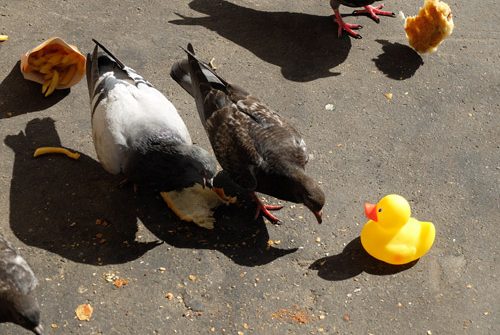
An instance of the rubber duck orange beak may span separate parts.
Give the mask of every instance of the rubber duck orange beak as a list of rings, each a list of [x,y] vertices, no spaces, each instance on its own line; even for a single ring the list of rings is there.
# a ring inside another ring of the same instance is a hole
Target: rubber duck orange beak
[[[364,208],[365,206],[365,213],[366,217],[373,221],[377,222],[378,218],[377,217],[376,205],[374,204],[369,203],[365,203]]]

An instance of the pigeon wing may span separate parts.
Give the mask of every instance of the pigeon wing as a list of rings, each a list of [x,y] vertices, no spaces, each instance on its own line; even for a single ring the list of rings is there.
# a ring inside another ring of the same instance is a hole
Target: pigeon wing
[[[9,243],[0,236],[0,294],[7,291],[15,290],[25,295],[32,291],[36,286],[38,282],[32,270],[25,260],[19,255],[10,243]]]
[[[244,99],[240,100],[236,103],[239,112],[249,116],[252,121],[248,126],[251,137],[253,138],[258,152],[265,160],[267,169],[271,172],[284,168],[284,163],[299,167],[303,169],[308,161],[308,156],[305,142],[297,130],[280,117],[280,115],[252,96],[248,96]]]

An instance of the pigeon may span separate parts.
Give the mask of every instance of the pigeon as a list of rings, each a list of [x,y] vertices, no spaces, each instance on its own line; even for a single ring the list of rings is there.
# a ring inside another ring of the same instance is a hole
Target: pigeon
[[[361,10],[357,10],[353,11],[353,14],[368,14],[375,22],[379,23],[380,19],[377,15],[390,16],[395,17],[395,13],[381,10],[385,5],[381,4],[375,7],[371,5],[373,3],[379,0],[330,0],[330,4],[334,12],[335,16],[335,21],[338,25],[338,37],[340,38],[344,30],[351,36],[358,39],[363,38],[359,34],[353,31],[353,29],[359,29],[363,27],[358,24],[351,24],[344,22],[341,15],[339,11],[339,6],[344,5],[350,7],[365,7]]]
[[[40,323],[40,312],[38,303],[36,299],[33,295],[33,291],[37,285],[38,282],[32,270],[25,260],[20,256],[11,244],[0,235],[0,322],[13,322],[33,332],[34,334],[43,335],[43,328]]]
[[[190,94],[194,97],[201,121],[207,133],[216,157],[222,167],[233,181],[251,194],[257,205],[256,217],[261,213],[274,224],[280,220],[268,211],[281,209],[283,206],[264,205],[254,193],[259,192],[284,200],[296,203],[302,203],[312,211],[319,224],[322,220],[322,210],[325,200],[324,193],[315,181],[304,172],[308,157],[305,142],[297,130],[284,120],[280,115],[238,86],[229,83],[215,72],[205,63],[196,58],[193,47],[190,43],[186,51],[189,58],[175,63],[171,70],[171,77]]]
[[[160,92],[134,70],[124,64],[99,42],[93,40],[96,44],[92,54],[87,55],[87,82],[90,96],[92,131],[95,149],[99,160],[104,169],[112,174],[122,174],[136,185],[144,185],[160,192],[178,190],[198,184],[209,187],[217,170],[216,160],[205,149],[193,144],[188,129],[172,103]],[[99,52],[99,48],[105,52]]]

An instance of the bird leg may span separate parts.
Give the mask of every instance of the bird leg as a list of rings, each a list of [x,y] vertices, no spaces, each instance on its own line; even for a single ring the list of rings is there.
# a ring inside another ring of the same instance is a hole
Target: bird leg
[[[375,22],[379,23],[380,19],[378,15],[388,16],[395,17],[395,13],[387,11],[383,11],[381,10],[384,6],[384,4],[381,4],[375,7],[370,5],[366,6],[364,6],[364,9],[358,10],[353,11],[352,15],[353,14],[357,15],[362,14],[368,14]]]
[[[259,214],[261,214],[268,219],[271,223],[276,224],[280,221],[277,217],[273,215],[270,211],[274,211],[279,210],[283,208],[283,206],[279,205],[267,205],[263,204],[259,198],[257,197],[255,193],[251,193],[257,205],[255,217],[256,220],[258,218]]]
[[[351,36],[358,39],[362,38],[359,34],[353,31],[353,29],[358,29],[362,28],[362,26],[358,24],[351,24],[344,22],[342,18],[338,9],[334,9],[335,17],[334,21],[337,23],[338,27],[338,35],[339,39],[341,37],[344,30]]]

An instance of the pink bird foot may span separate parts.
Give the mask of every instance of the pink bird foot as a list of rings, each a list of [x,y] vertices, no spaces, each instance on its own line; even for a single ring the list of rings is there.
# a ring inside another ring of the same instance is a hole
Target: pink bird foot
[[[280,221],[277,217],[270,212],[270,211],[274,211],[279,210],[283,208],[283,206],[277,205],[267,205],[263,204],[259,198],[254,194],[253,195],[253,196],[257,204],[256,214],[255,215],[255,219],[257,219],[260,214],[261,214],[268,219],[271,223],[276,224]]]
[[[360,10],[356,10],[351,13],[357,15],[362,14],[368,14],[375,22],[379,23],[380,19],[378,15],[395,17],[395,13],[394,12],[384,11],[380,10],[384,7],[384,4],[381,4],[375,7],[370,5],[366,6],[364,6],[364,9]]]
[[[334,22],[336,22],[338,26],[338,35],[339,39],[342,36],[342,32],[345,31],[352,37],[357,39],[361,39],[363,37],[357,33],[352,30],[355,29],[361,29],[363,25],[356,24],[352,24],[344,22],[338,10],[335,10],[335,17]]]

